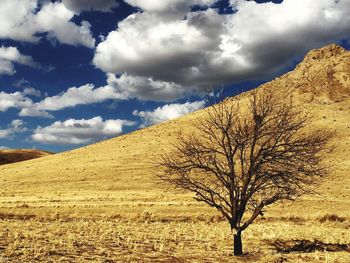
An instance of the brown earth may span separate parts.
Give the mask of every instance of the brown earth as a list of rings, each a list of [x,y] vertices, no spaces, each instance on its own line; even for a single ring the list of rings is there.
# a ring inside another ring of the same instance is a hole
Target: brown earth
[[[52,153],[45,151],[30,149],[2,149],[4,150],[0,150],[0,165],[8,164],[13,163],[25,161],[42,157],[47,156],[52,154]]]

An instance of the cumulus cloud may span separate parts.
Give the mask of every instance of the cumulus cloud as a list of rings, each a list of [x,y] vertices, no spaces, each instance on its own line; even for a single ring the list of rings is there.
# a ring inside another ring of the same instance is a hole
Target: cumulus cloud
[[[96,89],[93,84],[88,84],[80,87],[74,87],[70,88],[65,92],[60,95],[57,95],[52,97],[48,97],[43,100],[36,105],[39,110],[46,110],[55,111],[63,109],[63,108],[72,107],[79,105],[89,104],[101,102],[108,99],[117,99],[121,96],[115,92],[112,87],[108,86],[101,87]]]
[[[31,56],[27,56],[20,53],[16,47],[9,47],[1,46],[0,49],[0,59],[6,60],[24,65],[35,67],[39,67],[39,65],[38,64],[34,62],[33,58]]]
[[[4,112],[11,108],[20,108],[31,107],[29,106],[33,104],[32,100],[27,97],[21,92],[8,93],[1,91],[0,94],[0,112]]]
[[[21,116],[44,117],[51,117],[53,116],[46,111],[58,111],[66,108],[73,107],[80,105],[86,105],[95,103],[99,103],[109,99],[121,99],[124,97],[119,93],[112,87],[108,85],[102,87],[96,88],[93,84],[88,84],[78,87],[73,87],[60,94],[51,97],[47,97],[39,102],[30,104],[27,104],[27,107],[23,107],[19,114]]]
[[[147,77],[135,76],[124,74],[118,78],[113,74],[109,72],[107,80],[108,86],[114,89],[115,93],[119,94],[121,100],[122,99],[136,98],[145,101],[170,101],[175,100],[184,96],[187,92],[182,86],[177,84],[173,82],[170,82],[155,80],[151,77]]]
[[[86,21],[82,21],[80,26],[71,21],[74,15],[74,12],[66,8],[64,4],[60,2],[53,3],[48,1],[30,0],[0,0],[0,38],[31,42],[35,42],[39,41],[41,37],[37,35],[43,33],[47,33],[46,36],[49,40],[56,40],[64,44],[77,45],[82,45],[91,48],[93,48],[95,44],[95,40],[92,36],[90,29],[90,24]]]
[[[2,74],[11,75],[15,74],[14,63],[15,63],[28,66],[35,68],[39,68],[40,66],[38,63],[34,62],[33,58],[30,56],[24,55],[20,53],[16,47],[9,47],[1,46],[0,49],[0,75]]]
[[[27,97],[30,96],[39,97],[41,92],[32,88],[25,88],[22,92],[18,91],[13,93],[8,93],[1,91],[0,94],[0,112],[5,112],[11,108],[16,108],[21,110],[19,116],[45,117],[52,118],[53,116],[47,112],[40,110],[36,109],[35,106],[36,105],[31,98]]]
[[[161,18],[145,12],[131,15],[120,23],[117,31],[113,31],[108,35],[106,40],[98,45],[94,59],[95,65],[105,71],[120,74],[126,73],[132,76],[152,77],[156,80],[178,83],[180,86],[186,83],[189,85],[195,83],[193,77],[201,73],[196,66],[205,65],[208,63],[206,53],[210,54],[210,50],[217,48],[220,42],[217,30],[221,28],[224,21],[222,17],[213,10],[191,13],[186,20],[175,20],[165,21]]]
[[[63,4],[69,9],[77,13],[79,13],[83,11],[93,11],[110,12],[112,8],[113,8],[119,5],[118,4],[115,0],[97,0],[99,1],[93,0],[62,0]]]
[[[60,144],[64,145],[85,144],[95,142],[99,140],[119,135],[123,132],[123,128],[126,126],[132,126],[136,124],[130,121],[117,119],[117,120],[104,120],[99,116],[93,118],[85,120],[85,119],[80,120],[72,119],[67,120],[62,122],[58,120],[49,126],[43,127],[39,126],[34,132],[32,138],[34,141],[46,144]]]
[[[161,107],[159,107],[152,111],[139,111],[135,110],[132,114],[139,117],[143,120],[143,126],[149,126],[158,123],[177,118],[181,116],[185,115],[202,108],[205,106],[205,101],[198,101],[194,102],[187,102],[183,104],[167,104]]]
[[[188,13],[185,17],[177,17],[165,16],[159,13],[165,12],[175,6],[181,10],[189,10],[188,6],[196,3],[190,0],[184,9],[183,5],[188,1],[175,0],[170,2],[166,1],[149,1],[127,0],[131,4],[139,7],[145,11],[131,15],[120,23],[115,31],[110,32],[106,39],[97,46],[93,63],[103,71],[121,75],[121,79],[126,77],[134,79],[140,78],[168,84],[162,86],[167,87],[170,100],[176,93],[180,98],[184,93],[179,90],[207,89],[208,87],[237,82],[243,80],[260,77],[263,75],[274,74],[310,49],[322,46],[336,40],[349,39],[350,31],[350,1],[320,0],[285,0],[280,4],[239,0],[231,1],[232,6],[237,11],[233,14],[219,14],[217,10],[210,8],[206,10]],[[130,85],[135,97],[142,97],[149,91],[142,85]]]
[[[12,137],[15,133],[18,133],[23,132],[27,130],[24,126],[24,122],[22,120],[18,119],[14,120],[10,124],[7,129],[0,129],[0,138],[8,138]]]

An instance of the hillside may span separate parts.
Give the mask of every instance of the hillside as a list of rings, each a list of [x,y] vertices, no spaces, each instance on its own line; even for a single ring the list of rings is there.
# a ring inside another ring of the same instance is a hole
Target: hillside
[[[2,149],[4,150],[0,150],[0,165],[3,165],[7,164],[20,162],[38,158],[46,156],[53,154],[52,153],[45,151],[30,149]]]
[[[11,244],[6,253],[22,260],[37,254],[38,259],[45,259],[49,255],[53,261],[63,258],[74,261],[79,257],[80,261],[98,261],[116,258],[126,262],[155,262],[233,262],[228,254],[231,249],[231,241],[226,223],[207,225],[216,222],[215,211],[193,201],[191,194],[174,191],[156,183],[154,175],[154,164],[159,155],[171,147],[171,143],[176,141],[178,131],[190,131],[193,121],[204,116],[205,112],[201,110],[186,116],[92,145],[46,157],[0,167],[0,234],[11,229],[11,233],[0,240],[0,247]],[[250,258],[253,262],[284,262],[283,256],[276,255],[268,244],[281,238],[286,240],[305,239],[311,240],[320,239],[330,242],[350,244],[348,237],[350,210],[350,52],[337,45],[331,45],[309,52],[304,59],[294,70],[263,85],[258,89],[272,89],[277,92],[292,91],[297,102],[305,111],[309,111],[313,117],[312,128],[330,128],[336,130],[335,150],[325,157],[331,168],[331,174],[319,187],[319,195],[307,196],[294,203],[285,203],[273,206],[261,220],[244,234],[244,241],[251,253]],[[350,262],[349,252],[340,252],[330,256],[325,252],[309,254],[292,254],[293,262]],[[334,222],[319,223],[329,214],[336,216]],[[244,102],[248,92],[237,97]],[[23,241],[11,237],[24,237]],[[230,103],[230,99],[226,99],[224,103]],[[332,256],[335,261],[328,261]]]
[[[160,189],[152,181],[152,163],[176,138],[176,133],[180,130],[188,130],[193,120],[204,114],[202,110],[184,117],[144,129],[116,138],[78,149],[54,155],[47,158],[33,160],[28,162],[15,164],[0,168],[0,179],[7,178],[2,190],[2,196],[12,196],[18,194],[29,196],[33,198],[44,195],[50,195],[57,193],[70,197],[77,192],[88,192],[93,195],[107,194],[111,195],[121,190],[130,192],[142,199],[138,191],[146,188],[150,190]],[[335,162],[335,166],[333,178],[340,178],[339,185],[345,187],[344,181],[349,182],[350,178],[345,171],[350,171],[350,126],[350,53],[339,46],[331,45],[324,48],[309,52],[302,63],[294,70],[258,88],[263,89],[269,88],[282,92],[287,88],[294,90],[298,100],[304,108],[311,111],[315,118],[314,125],[322,127],[331,127],[337,130],[337,149],[331,158]],[[326,192],[339,191],[349,194],[349,189],[340,189],[332,187]],[[245,93],[239,96],[245,98]]]

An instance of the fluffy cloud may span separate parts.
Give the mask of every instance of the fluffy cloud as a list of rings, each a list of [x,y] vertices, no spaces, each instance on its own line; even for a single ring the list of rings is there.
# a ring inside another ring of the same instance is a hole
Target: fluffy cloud
[[[135,110],[133,113],[134,116],[136,116],[140,117],[143,121],[143,126],[148,126],[153,124],[162,122],[167,120],[174,119],[200,109],[204,107],[206,102],[202,101],[197,101],[195,102],[187,102],[183,104],[167,104],[161,107],[156,108],[154,111],[139,111]]]
[[[0,59],[0,75],[13,75],[15,72],[14,66],[12,62]]]
[[[79,13],[83,11],[98,11],[107,12],[111,11],[112,8],[117,6],[119,4],[114,0],[97,0],[99,1],[93,0],[62,0],[63,4],[69,9],[75,12]]]
[[[115,93],[119,94],[121,100],[122,99],[136,98],[145,101],[171,101],[183,97],[188,92],[182,86],[177,84],[173,82],[159,81],[155,80],[151,77],[131,76],[132,75],[123,74],[118,78],[113,74],[109,73],[108,75],[107,82],[109,87],[113,87]]]
[[[118,30],[110,33],[105,41],[99,44],[96,50],[96,54],[94,58],[94,62],[96,66],[107,72],[120,73],[126,73],[132,76],[152,77],[154,80],[172,82],[182,85],[191,85],[198,82],[195,79],[196,74],[202,76],[202,73],[197,66],[206,66],[209,62],[207,56],[211,54],[210,51],[217,48],[220,43],[218,39],[224,19],[212,9],[207,11],[191,13],[186,20],[175,20],[165,21],[161,18],[148,13],[143,13],[133,14],[119,24]]]
[[[190,12],[185,18],[166,16],[158,13],[166,12],[174,6],[180,10],[187,1],[175,0],[170,2],[164,1],[148,1],[128,0],[128,3],[141,7],[145,12],[133,14],[118,24],[118,28],[110,33],[105,40],[97,46],[95,56],[93,61],[96,66],[104,71],[134,79],[141,78],[163,83],[170,100],[176,93],[181,97],[184,90],[201,89],[258,77],[268,74],[274,74],[310,49],[318,47],[339,39],[348,39],[350,34],[350,1],[320,0],[284,0],[281,4],[269,3],[257,3],[253,1],[236,0],[231,3],[236,12],[232,14],[221,15],[215,10],[210,8],[204,11]],[[131,85],[132,94],[137,97],[142,97],[149,91],[142,85]],[[194,4],[195,0],[188,3]],[[166,81],[170,85],[164,85]]]
[[[37,108],[40,110],[46,110],[55,111],[63,109],[63,108],[72,107],[79,105],[89,104],[101,102],[108,99],[116,99],[120,98],[119,94],[115,93],[112,87],[108,86],[101,87],[96,89],[93,84],[88,84],[77,88],[75,87],[70,88],[65,92],[60,95],[55,96],[46,98],[37,104]]]
[[[22,120],[16,119],[17,120],[13,120],[10,125],[9,125],[7,129],[0,129],[0,138],[7,138],[11,137],[16,133],[23,132],[27,130],[24,126],[24,122]]]
[[[56,111],[71,107],[74,107],[78,105],[86,105],[95,103],[99,103],[109,99],[121,99],[124,97],[117,92],[114,88],[108,85],[102,87],[96,88],[92,84],[88,84],[80,87],[74,87],[70,88],[62,94],[46,98],[39,102],[27,105],[27,107],[23,107],[19,115],[22,116],[45,117],[51,117],[53,116],[46,111]]]
[[[22,41],[35,42],[40,41],[39,33],[47,33],[47,38],[51,40],[57,40],[62,43],[73,45],[82,45],[91,48],[95,46],[95,41],[90,31],[90,24],[86,21],[82,21],[81,25],[78,25],[70,21],[74,17],[74,12],[66,8],[64,4],[59,2],[55,3],[35,0],[0,0],[0,38],[5,38]]]
[[[0,49],[0,59],[18,63],[24,65],[35,67],[39,67],[39,65],[33,61],[32,57],[21,54],[16,47],[7,47],[1,46]]]
[[[1,91],[0,94],[0,112],[4,112],[11,108],[23,108],[30,107],[32,104],[33,103],[31,99],[28,98],[21,92],[8,93]]]
[[[97,141],[103,139],[121,134],[124,126],[132,126],[136,124],[130,121],[117,119],[118,120],[108,120],[104,121],[100,116],[89,119],[84,119],[80,120],[70,119],[63,122],[59,121],[55,122],[51,125],[46,127],[38,127],[32,136],[32,138],[34,141],[46,144],[60,144],[64,145],[85,144]]]
[[[28,66],[35,68],[39,68],[40,67],[38,63],[34,62],[33,58],[31,56],[27,56],[20,53],[16,47],[7,47],[1,46],[0,49],[0,74],[12,75],[15,73],[14,64],[15,63]]]
[[[36,104],[32,104],[26,107],[22,108],[18,115],[22,117],[38,117],[49,118],[53,118],[53,115],[46,111],[36,109],[34,105]]]
[[[53,116],[47,112],[36,109],[35,104],[28,96],[40,97],[41,92],[32,88],[25,88],[22,92],[18,91],[13,93],[8,93],[1,91],[0,94],[0,112],[4,112],[11,108],[21,109],[19,116],[45,117],[52,118]]]

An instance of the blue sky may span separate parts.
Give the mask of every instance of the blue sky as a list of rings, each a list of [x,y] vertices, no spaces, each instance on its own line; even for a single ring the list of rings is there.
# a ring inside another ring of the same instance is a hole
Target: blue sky
[[[349,49],[350,27],[350,0],[287,0],[281,1],[209,0],[98,0],[65,0],[59,1],[37,0],[0,0],[0,148],[37,148],[58,152],[82,146],[189,113],[206,106],[204,97],[208,90],[224,87],[222,96],[230,96],[255,87],[293,68],[309,50],[331,43],[339,43]]]

